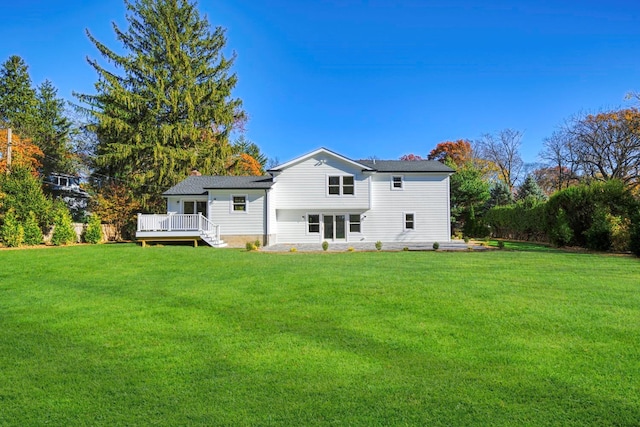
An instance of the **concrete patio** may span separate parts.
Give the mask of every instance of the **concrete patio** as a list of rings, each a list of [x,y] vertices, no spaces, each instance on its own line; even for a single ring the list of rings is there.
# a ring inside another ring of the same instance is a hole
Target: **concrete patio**
[[[321,243],[304,243],[302,244],[277,244],[261,248],[261,251],[270,252],[289,252],[294,246],[298,252],[323,252]],[[433,251],[433,242],[408,242],[404,243],[400,242],[383,242],[382,247],[382,251],[402,251],[406,247],[410,251]],[[346,252],[351,247],[356,251],[376,251],[375,242],[349,242],[347,243],[329,243],[329,247],[327,252]],[[439,251],[466,251],[470,248],[476,252],[491,249],[471,242],[467,243],[461,240],[455,240],[450,242],[439,243]]]

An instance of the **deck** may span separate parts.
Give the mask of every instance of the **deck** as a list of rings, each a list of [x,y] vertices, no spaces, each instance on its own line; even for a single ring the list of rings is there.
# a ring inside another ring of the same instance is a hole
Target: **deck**
[[[220,239],[220,226],[215,224],[201,214],[138,214],[138,218],[136,236],[137,240],[141,241],[143,246],[150,241],[193,241],[195,247],[200,239],[213,247],[223,247],[227,245]]]

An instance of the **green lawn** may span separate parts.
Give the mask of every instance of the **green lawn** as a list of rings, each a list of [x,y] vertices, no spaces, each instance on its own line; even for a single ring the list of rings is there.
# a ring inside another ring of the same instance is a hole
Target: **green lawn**
[[[366,425],[488,425],[637,426],[640,422],[640,260],[628,257],[538,251],[347,253],[267,253],[175,246],[142,248],[132,245],[104,245],[0,252],[0,425]]]

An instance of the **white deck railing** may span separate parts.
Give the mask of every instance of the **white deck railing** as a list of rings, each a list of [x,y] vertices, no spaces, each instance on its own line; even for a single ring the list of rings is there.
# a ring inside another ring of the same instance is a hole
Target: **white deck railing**
[[[215,236],[218,241],[220,240],[220,226],[209,221],[204,215],[200,214],[138,214],[137,232],[154,231],[164,232],[195,231],[204,232]]]

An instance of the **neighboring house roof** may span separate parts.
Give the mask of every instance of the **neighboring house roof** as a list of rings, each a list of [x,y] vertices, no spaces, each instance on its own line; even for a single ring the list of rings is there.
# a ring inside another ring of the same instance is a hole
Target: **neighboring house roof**
[[[273,184],[272,176],[189,176],[184,180],[169,189],[163,193],[164,196],[181,195],[201,195],[206,194],[208,189],[269,189]]]
[[[376,171],[381,172],[412,173],[410,172],[427,172],[454,173],[453,169],[437,161],[427,160],[410,161],[396,160],[359,160],[358,162]]]
[[[343,161],[351,164],[361,169],[368,170],[373,170],[367,166],[362,163],[348,158],[325,148],[321,147],[313,151],[298,157],[288,162],[279,165],[269,170],[269,172],[276,172],[289,167],[297,163],[307,159],[314,156],[322,153],[330,155]]]

